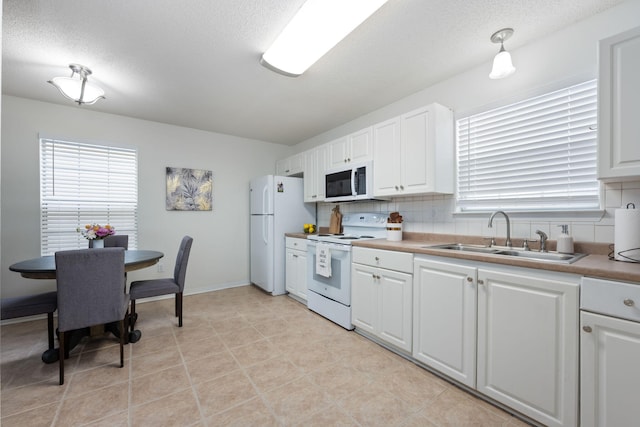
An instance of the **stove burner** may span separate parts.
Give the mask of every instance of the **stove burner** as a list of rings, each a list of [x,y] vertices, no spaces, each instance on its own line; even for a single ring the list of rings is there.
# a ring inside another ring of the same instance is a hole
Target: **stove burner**
[[[324,237],[331,236],[330,234],[318,234],[319,237]]]
[[[360,238],[356,236],[342,236],[344,237],[339,237],[339,239],[351,240],[355,240]]]
[[[376,238],[373,236],[367,235],[364,235],[360,236],[360,238]]]
[[[336,233],[334,234],[332,235],[334,236],[344,236],[344,233]]]

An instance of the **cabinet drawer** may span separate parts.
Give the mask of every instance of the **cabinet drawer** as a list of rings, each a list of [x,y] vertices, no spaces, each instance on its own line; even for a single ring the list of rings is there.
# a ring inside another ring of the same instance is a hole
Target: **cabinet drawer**
[[[289,237],[286,237],[286,248],[294,249],[304,251],[308,250],[307,249],[307,240],[305,239]]]
[[[387,269],[410,273],[413,271],[413,254],[411,253],[382,250],[368,248],[354,247],[352,260],[353,262]]]
[[[582,279],[581,290],[581,309],[585,310],[640,322],[640,285],[585,277]]]

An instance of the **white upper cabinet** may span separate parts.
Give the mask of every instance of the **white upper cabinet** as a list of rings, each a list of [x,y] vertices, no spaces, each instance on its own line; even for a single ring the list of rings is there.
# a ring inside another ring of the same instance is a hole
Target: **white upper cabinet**
[[[371,160],[373,156],[372,127],[368,127],[359,131],[333,141],[328,144],[329,150],[329,168],[337,167],[352,163]]]
[[[325,195],[324,174],[327,167],[327,157],[328,145],[323,145],[305,152],[304,185],[304,202],[313,202],[324,201]]]
[[[455,165],[454,161],[453,114],[451,110],[441,105],[435,103],[373,126],[374,168],[374,195],[382,197],[435,193],[453,194],[454,190],[454,179]]]
[[[636,179],[640,177],[640,121],[637,116],[640,109],[640,42],[640,27],[600,41],[599,48],[598,151],[598,178],[606,181]]]
[[[304,153],[299,153],[292,156],[276,161],[276,175],[285,176],[296,176],[302,174],[304,169]]]

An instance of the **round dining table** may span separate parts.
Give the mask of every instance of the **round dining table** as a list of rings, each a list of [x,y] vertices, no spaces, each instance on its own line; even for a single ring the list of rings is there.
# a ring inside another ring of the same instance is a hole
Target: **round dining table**
[[[56,279],[55,257],[52,255],[22,261],[13,264],[8,268],[12,271],[20,273],[24,278],[39,279]],[[157,263],[164,255],[162,252],[149,250],[125,250],[125,272],[133,271],[151,266]]]
[[[9,268],[12,271],[20,273],[22,277],[33,279],[56,279],[55,255],[49,255],[23,261],[12,264]],[[162,252],[149,250],[125,250],[125,272],[142,269],[156,264],[164,255]],[[58,361],[58,349],[51,349],[45,351],[42,355],[43,362],[48,363],[54,363]],[[70,337],[70,348],[73,348],[83,336],[89,334],[89,327],[78,331]],[[141,335],[140,331],[131,331],[128,336],[131,343],[137,342]],[[120,332],[115,324],[110,324],[105,326],[105,330],[111,332],[118,337]]]

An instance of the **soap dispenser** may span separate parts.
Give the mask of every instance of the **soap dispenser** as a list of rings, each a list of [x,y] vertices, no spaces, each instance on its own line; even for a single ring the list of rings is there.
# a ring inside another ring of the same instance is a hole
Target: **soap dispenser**
[[[574,253],[574,244],[573,239],[568,233],[568,225],[564,224],[558,226],[562,228],[561,233],[557,239],[557,252],[561,253],[572,254]]]

